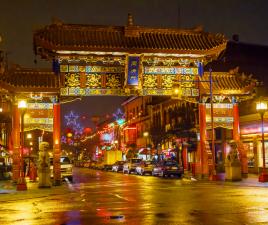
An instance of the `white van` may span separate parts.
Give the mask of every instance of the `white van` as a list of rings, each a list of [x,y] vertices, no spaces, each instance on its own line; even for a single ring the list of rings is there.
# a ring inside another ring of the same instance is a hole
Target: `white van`
[[[70,180],[68,181],[72,181],[73,177],[73,173],[72,175],[73,170],[73,166],[70,159],[68,159],[70,158],[66,156],[62,156],[60,157],[61,171],[61,177],[62,179],[67,178]],[[51,176],[53,179],[53,158],[50,158],[50,162]]]

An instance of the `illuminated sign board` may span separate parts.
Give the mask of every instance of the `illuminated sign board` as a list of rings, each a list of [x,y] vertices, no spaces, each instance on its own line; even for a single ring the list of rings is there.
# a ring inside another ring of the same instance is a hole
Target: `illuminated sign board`
[[[25,128],[24,126],[25,131],[33,130],[35,129],[39,129],[47,131],[53,131],[53,105],[52,103],[44,102],[40,103],[34,102],[36,103],[28,103],[27,105],[27,109],[24,122]]]
[[[214,128],[219,127],[227,128],[228,129],[232,129],[233,127],[234,118],[233,117],[233,104],[227,103],[214,103],[213,106],[213,116]],[[210,128],[211,126],[211,105],[212,104],[208,103],[206,105],[206,119],[207,127]]]
[[[130,85],[138,85],[139,66],[140,59],[139,56],[128,56],[127,71],[127,84]]]

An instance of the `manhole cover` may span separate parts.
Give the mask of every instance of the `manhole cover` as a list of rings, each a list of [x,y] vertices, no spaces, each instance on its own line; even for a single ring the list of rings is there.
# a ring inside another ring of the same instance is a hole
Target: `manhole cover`
[[[109,217],[111,218],[109,219],[123,219],[125,217],[122,215],[114,215]]]

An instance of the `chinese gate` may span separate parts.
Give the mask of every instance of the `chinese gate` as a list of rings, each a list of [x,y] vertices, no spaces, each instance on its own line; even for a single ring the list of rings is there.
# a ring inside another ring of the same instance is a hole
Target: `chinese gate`
[[[238,108],[236,99],[249,95],[253,83],[242,84],[235,75],[220,73],[213,74],[212,79],[215,84],[212,89],[208,82],[210,74],[204,73],[204,66],[209,62],[216,59],[226,47],[227,41],[223,35],[203,32],[200,28],[190,30],[150,28],[133,25],[133,17],[129,14],[127,26],[105,26],[87,25],[65,24],[61,22],[57,22],[34,32],[34,47],[35,53],[45,59],[53,61],[54,76],[47,81],[56,80],[49,86],[42,89],[24,90],[25,95],[46,95],[50,100],[46,102],[52,104],[53,112],[53,120],[49,120],[53,128],[53,146],[55,163],[54,177],[56,181],[60,182],[59,158],[61,153],[60,144],[60,104],[62,98],[71,98],[77,96],[98,96],[102,95],[119,96],[136,96],[153,95],[174,96],[174,88],[180,89],[175,96],[182,100],[199,103],[199,116],[200,144],[197,162],[198,166],[197,173],[201,175],[208,175],[211,151],[207,146],[207,128],[211,127],[211,122],[208,118],[211,111],[214,119],[213,125],[233,129],[235,140],[239,141],[239,125]],[[18,151],[18,127],[13,132],[15,142],[14,152]],[[206,103],[211,95],[213,91],[213,98],[210,102],[218,102],[214,105],[215,113],[209,108],[213,105]],[[19,118],[15,109],[14,117]],[[228,100],[228,105],[222,102]],[[217,112],[217,117],[213,115]]]

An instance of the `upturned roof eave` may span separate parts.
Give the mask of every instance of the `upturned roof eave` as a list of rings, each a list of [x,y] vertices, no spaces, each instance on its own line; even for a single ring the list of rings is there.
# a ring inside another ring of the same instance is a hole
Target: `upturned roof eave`
[[[36,54],[38,54],[48,59],[55,57],[57,55],[70,55],[79,54],[79,52],[107,52],[107,54],[113,52],[118,52],[124,54],[181,54],[196,55],[200,55],[200,57],[207,57],[209,56],[214,59],[218,57],[218,56],[226,47],[227,42],[215,47],[208,49],[197,50],[197,49],[171,49],[165,48],[161,49],[157,48],[129,48],[121,47],[99,46],[65,46],[53,45],[45,42],[38,45],[39,46],[35,46],[36,50]],[[64,50],[66,53],[62,53]],[[80,55],[85,55],[84,53]]]

